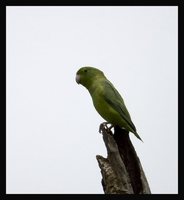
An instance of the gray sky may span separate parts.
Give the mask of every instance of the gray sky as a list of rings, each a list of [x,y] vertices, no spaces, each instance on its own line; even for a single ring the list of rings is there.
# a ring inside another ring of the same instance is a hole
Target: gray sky
[[[106,150],[101,136],[98,132],[99,124],[104,121],[94,109],[90,95],[84,87],[75,83],[75,73],[81,67],[87,65],[101,69],[118,90],[122,96],[129,111],[133,122],[144,143],[140,142],[132,133],[130,136],[145,171],[152,193],[178,193],[178,164],[177,89],[178,57],[177,44],[177,7],[146,7],[135,7],[110,6],[88,7],[84,6],[72,7],[63,6],[59,7],[13,7],[7,6],[7,13],[7,193],[98,193],[103,193],[101,182],[101,174],[96,159],[97,154],[106,157]]]

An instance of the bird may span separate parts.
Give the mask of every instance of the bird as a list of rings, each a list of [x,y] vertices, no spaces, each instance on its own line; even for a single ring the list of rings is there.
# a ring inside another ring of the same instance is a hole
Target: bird
[[[95,108],[102,118],[106,120],[105,124],[106,122],[107,124],[111,123],[112,127],[118,126],[123,129],[134,134],[136,137],[142,141],[141,137],[138,134],[135,126],[132,121],[129,113],[125,105],[125,103],[122,97],[113,84],[109,81],[101,70],[97,68],[89,66],[84,66],[79,69],[76,74],[76,78],[75,79],[77,83],[82,85],[88,90],[90,94]]]

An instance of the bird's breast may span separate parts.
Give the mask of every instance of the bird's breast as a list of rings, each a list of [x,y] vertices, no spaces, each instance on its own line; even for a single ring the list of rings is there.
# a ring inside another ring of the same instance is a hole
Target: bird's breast
[[[94,106],[97,111],[101,116],[103,118],[107,121],[113,124],[115,123],[114,120],[117,117],[114,117],[118,114],[117,113],[105,100],[104,95],[103,88],[98,87],[94,92],[95,93],[91,94],[93,101]]]

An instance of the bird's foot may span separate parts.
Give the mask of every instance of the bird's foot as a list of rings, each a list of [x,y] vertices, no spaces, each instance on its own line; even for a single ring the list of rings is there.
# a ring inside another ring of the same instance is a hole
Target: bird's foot
[[[100,124],[99,128],[99,132],[100,134],[103,130],[104,129],[108,129],[108,128],[107,124],[111,124],[107,122],[104,122]]]
[[[110,123],[108,122],[104,122],[100,124],[99,129],[99,133],[105,132],[111,135],[113,135],[111,130],[114,126]],[[111,126],[109,127],[106,125],[111,124]]]

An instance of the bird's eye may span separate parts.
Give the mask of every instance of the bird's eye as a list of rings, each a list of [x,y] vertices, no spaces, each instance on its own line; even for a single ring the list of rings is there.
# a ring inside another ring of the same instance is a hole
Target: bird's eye
[[[85,69],[84,71],[86,74],[87,70],[87,69]]]

